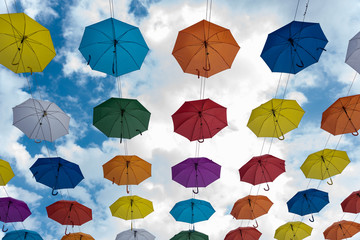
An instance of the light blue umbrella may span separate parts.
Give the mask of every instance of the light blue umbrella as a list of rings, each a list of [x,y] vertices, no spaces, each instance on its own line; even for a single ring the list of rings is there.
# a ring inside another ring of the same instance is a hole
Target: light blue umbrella
[[[193,224],[197,222],[204,221],[208,220],[215,212],[214,208],[212,206],[209,202],[203,200],[199,200],[192,198],[187,200],[176,203],[175,205],[170,212],[170,214],[174,217],[176,221],[179,221],[188,223]]]
[[[22,230],[13,231],[6,233],[6,235],[1,239],[4,240],[43,240],[43,239],[37,232],[24,229]]]
[[[80,51],[92,69],[117,77],[124,74],[140,69],[140,68],[149,49],[138,27],[133,26],[115,19],[113,17],[86,27],[79,48]]]

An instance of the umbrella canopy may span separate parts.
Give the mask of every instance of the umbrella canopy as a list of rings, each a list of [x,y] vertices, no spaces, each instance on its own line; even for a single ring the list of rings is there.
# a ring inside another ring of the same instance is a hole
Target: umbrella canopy
[[[204,20],[203,20],[179,32],[172,54],[176,59],[184,72],[208,78],[213,75],[222,71],[230,68],[238,51],[240,48],[231,33],[230,30]]]
[[[207,240],[209,239],[208,235],[202,233],[194,230],[189,230],[187,231],[182,231],[172,237],[170,240]]]
[[[239,227],[227,233],[224,240],[258,240],[262,234],[262,233],[257,230],[256,228],[250,227]]]
[[[201,142],[206,138],[212,138],[216,134],[222,129],[227,126],[226,108],[216,103],[209,99],[201,99],[203,100],[187,101],[172,115],[172,118],[175,132],[187,138],[191,141],[197,140]]]
[[[139,101],[135,99],[117,98],[111,98],[106,101],[95,107],[93,113],[93,125],[96,127],[108,137],[112,137],[130,139],[135,136],[147,130],[150,118],[150,113]]]
[[[360,32],[354,36],[354,37],[349,40],[345,62],[346,63],[353,68],[356,72],[360,73],[360,62],[359,64],[360,56]]]
[[[356,234],[360,231],[360,224],[355,222],[351,221],[342,220],[334,223],[330,226],[323,232],[324,236],[325,239],[336,240],[345,239],[350,238]]]
[[[25,202],[9,197],[4,197],[0,198],[0,221],[5,222],[3,223],[16,222],[21,222],[31,215],[31,212],[28,206]],[[5,225],[3,225],[2,229],[5,233]]]
[[[115,240],[153,240],[156,238],[152,234],[147,231],[143,229],[139,229],[133,228],[134,229],[124,231],[120,233],[117,235]]]
[[[276,229],[274,237],[275,238],[279,240],[291,240],[295,239],[300,240],[310,236],[313,228],[304,223],[300,222],[301,221],[298,221],[294,222],[289,222],[285,224],[282,225]]]
[[[195,187],[197,188],[197,191],[194,191],[194,193],[198,193],[198,188],[207,186],[216,180],[220,178],[221,166],[209,159],[204,157],[199,157],[195,158],[189,158],[179,163],[172,167],[172,179],[182,185],[188,188]]]
[[[96,240],[90,235],[85,233],[79,232],[75,232],[77,233],[72,233],[66,234],[60,239],[62,240]]]
[[[105,20],[86,27],[79,47],[79,50],[82,54],[92,69],[117,77],[124,74],[140,69],[141,66],[149,50],[149,49],[138,27],[136,27],[113,18],[109,18]]]
[[[15,73],[34,72],[42,72],[48,64],[56,55],[49,30],[44,27],[24,13],[14,13],[10,14],[0,14],[0,47],[1,45],[0,54],[0,63]]]
[[[55,190],[59,189],[74,188],[84,179],[84,177],[78,165],[69,161],[63,159],[59,157],[53,157],[49,158],[38,158],[36,162],[29,168],[35,178],[37,182],[41,183],[53,189],[51,194],[56,195]]]
[[[89,208],[75,201],[64,200],[60,200],[46,207],[46,212],[47,210],[48,217],[59,223],[63,225],[70,225],[74,226],[75,225],[79,226],[91,220],[92,220],[92,210]]]
[[[127,196],[121,197],[110,206],[110,211],[111,209],[112,216],[120,218],[127,220],[138,219],[146,217],[146,216],[154,211],[152,202],[148,200],[135,195],[131,196]]]
[[[322,117],[321,124],[321,128],[330,133],[334,135],[344,134],[347,133],[351,133],[355,136],[359,135],[358,131],[360,128],[360,94],[354,95],[340,98],[333,103],[330,107],[323,112]]]
[[[15,176],[9,163],[8,162],[1,159],[0,160],[0,186],[4,186]]]
[[[276,137],[283,141],[284,138],[284,134],[298,127],[302,117],[305,113],[304,111],[295,100],[277,99],[273,99],[269,101],[252,110],[250,117],[248,121],[247,125],[254,133],[258,137]]]
[[[347,153],[344,151],[329,149],[326,149],[319,151],[309,155],[304,162],[300,168],[304,174],[306,178],[319,179],[323,180],[330,177],[341,173],[344,169],[350,162]],[[331,181],[330,186],[332,183],[332,179]]]
[[[133,155],[124,155],[122,156],[118,155],[103,165],[104,178],[108,179],[114,183],[118,185],[127,185],[127,192],[129,193],[128,189],[128,185],[137,185],[143,181],[151,176],[151,164],[142,159],[137,156]]]
[[[69,125],[70,117],[63,112],[56,104],[48,101],[39,100],[31,98],[13,108],[13,125],[20,129],[23,132],[31,139],[35,139],[35,141],[44,140],[52,142],[58,138],[65,135],[69,133]]]
[[[355,213],[360,213],[360,191],[353,191],[346,199],[345,198],[341,204],[342,209],[344,212]]]
[[[4,240],[43,240],[43,239],[37,232],[24,229],[21,230],[11,231],[5,234],[5,236],[1,239]]]
[[[245,164],[239,169],[240,180],[255,185],[274,181],[279,175],[285,172],[285,161],[269,154],[258,156],[252,158]],[[269,190],[269,186],[268,188],[264,190]]]
[[[171,210],[170,213],[174,218],[177,221],[193,224],[197,222],[204,221],[208,220],[215,212],[214,208],[212,206],[209,202],[192,198],[187,200],[177,202]]]
[[[297,192],[287,203],[288,209],[288,211],[299,215],[302,216],[309,214],[316,213],[318,212],[329,203],[329,200],[328,193],[315,189],[311,188],[306,190]],[[313,216],[310,221],[314,221]]]
[[[292,22],[269,34],[261,54],[262,59],[264,60],[272,72],[279,72],[295,74],[318,61],[328,41],[325,36],[319,24],[315,23],[306,22],[292,21]]]

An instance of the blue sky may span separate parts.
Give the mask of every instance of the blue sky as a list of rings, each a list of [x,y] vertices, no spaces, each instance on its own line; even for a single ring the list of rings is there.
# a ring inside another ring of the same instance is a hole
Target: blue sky
[[[223,239],[227,232],[240,226],[252,225],[254,222],[236,220],[229,214],[235,201],[249,194],[256,194],[259,188],[239,181],[238,169],[253,156],[266,152],[286,160],[287,172],[270,184],[271,190],[265,193],[260,186],[259,193],[268,196],[274,203],[268,215],[258,218],[259,229],[263,234],[261,239],[272,239],[276,228],[288,221],[302,220],[314,228],[311,239],[322,239],[322,232],[334,222],[342,219],[353,220],[355,215],[342,213],[340,204],[352,191],[359,190],[358,138],[348,135],[342,136],[338,149],[347,151],[351,162],[342,175],[334,177],[334,186],[328,186],[325,182],[311,181],[305,178],[299,168],[309,154],[323,149],[330,134],[320,129],[321,113],[339,97],[346,95],[355,74],[354,70],[344,63],[348,40],[358,32],[360,4],[355,0],[342,1],[329,0],[325,5],[319,1],[310,1],[305,21],[319,22],[329,42],[319,62],[290,77],[286,98],[297,100],[306,112],[298,128],[286,135],[286,141],[266,140],[262,151],[263,139],[256,137],[246,126],[251,110],[274,97],[280,74],[271,72],[260,56],[267,34],[292,21],[294,17],[297,1],[272,0],[268,1],[217,1],[213,0],[211,22],[230,29],[241,48],[238,53],[231,69],[213,76],[207,80],[205,96],[228,108],[229,126],[213,138],[201,144],[200,155],[209,158],[222,165],[221,178],[205,189],[201,190],[198,198],[211,202],[216,211],[209,221],[197,223],[195,229],[209,235],[211,239]],[[109,98],[118,96],[117,84],[114,78],[91,70],[78,50],[82,35],[85,27],[110,17],[109,0],[93,0],[65,1],[17,0],[22,10],[50,30],[57,55],[43,72],[29,77],[31,83],[38,82],[33,96],[54,102],[71,117],[69,134],[47,145],[51,156],[58,156],[79,164],[86,178],[74,190],[65,190],[55,197],[51,196],[51,190],[35,181],[29,169],[37,158],[48,156],[45,144],[37,144],[12,125],[12,108],[30,97],[25,75],[17,75],[0,65],[0,133],[0,158],[9,161],[17,176],[5,187],[9,195],[27,202],[33,214],[23,223],[26,228],[40,233],[45,240],[60,239],[66,228],[47,217],[45,207],[63,198],[75,200],[93,209],[93,220],[74,230],[90,234],[97,240],[115,239],[115,235],[130,228],[130,222],[110,216],[109,206],[118,198],[126,195],[125,187],[120,187],[103,178],[102,165],[116,155],[124,154],[124,145],[120,145],[118,139],[109,139],[92,125],[92,108]],[[150,49],[141,69],[121,77],[124,98],[136,98],[152,113],[148,131],[128,141],[128,152],[149,161],[153,166],[153,176],[138,186],[132,186],[132,193],[153,201],[155,211],[144,219],[135,221],[136,227],[147,229],[160,240],[168,239],[180,231],[188,229],[188,224],[175,221],[169,213],[175,203],[192,197],[191,191],[171,180],[171,166],[195,154],[195,143],[173,132],[171,116],[185,101],[198,99],[200,83],[196,76],[183,73],[178,64],[171,54],[176,38],[177,32],[205,18],[206,1],[150,0],[120,0],[114,2],[115,18],[139,27]],[[329,192],[330,202],[319,214],[315,214],[315,222],[311,223],[305,218],[287,212],[286,203],[297,191],[319,186],[320,190]],[[296,20],[302,20],[306,1],[300,1]],[[339,137],[330,136],[327,148],[334,148],[339,141]],[[360,89],[360,82],[356,79],[350,94],[357,94]],[[283,73],[279,94],[283,91],[287,77]],[[0,7],[1,13],[7,13],[4,2]],[[14,6],[8,1],[10,12],[15,12]],[[24,228],[22,224],[15,224],[16,229]],[[5,191],[0,190],[1,196],[5,196]]]

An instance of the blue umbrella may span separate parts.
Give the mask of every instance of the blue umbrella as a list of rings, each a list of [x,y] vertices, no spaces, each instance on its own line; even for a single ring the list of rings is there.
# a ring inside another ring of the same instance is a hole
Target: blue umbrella
[[[207,220],[213,215],[215,211],[214,209],[209,202],[192,198],[187,200],[176,203],[175,205],[170,212],[170,214],[174,217],[176,221],[179,221],[193,224],[194,223]]]
[[[6,233],[6,235],[1,239],[4,240],[43,240],[43,239],[37,232],[24,229],[22,230],[13,231]]]
[[[74,188],[84,177],[78,165],[69,161],[63,159],[59,157],[53,157],[51,158],[39,158],[30,168],[31,171],[37,182],[41,183],[51,188],[52,188],[52,194],[57,196],[57,191],[55,194],[55,190],[60,189],[70,188]]]
[[[295,74],[318,61],[328,41],[323,32],[319,24],[320,23],[315,23],[292,21],[292,22],[269,34],[262,52],[261,56],[273,73],[274,72],[279,72]]]
[[[303,216],[305,215],[319,212],[321,209],[329,203],[329,200],[328,193],[315,189],[306,189],[308,190],[300,191],[297,193],[287,202],[288,210],[290,212]],[[313,222],[314,220],[313,215],[310,221]]]
[[[80,51],[92,69],[117,77],[124,74],[140,69],[140,68],[149,49],[138,27],[136,27],[112,18],[110,18],[86,27],[79,48]]]

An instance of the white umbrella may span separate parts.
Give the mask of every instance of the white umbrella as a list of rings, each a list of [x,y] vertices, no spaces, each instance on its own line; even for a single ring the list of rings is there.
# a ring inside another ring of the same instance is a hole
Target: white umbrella
[[[360,32],[359,32],[351,39],[349,41],[346,57],[345,62],[346,63],[359,73],[360,73]]]
[[[35,141],[44,140],[52,142],[58,138],[69,133],[69,125],[70,117],[63,112],[56,104],[48,101],[44,101],[30,98],[24,102],[14,107],[13,108],[13,125],[20,129],[23,132],[31,139],[35,139]]]
[[[133,228],[135,229],[124,231],[122,232],[117,235],[115,240],[153,240],[156,238],[152,234],[147,231],[143,229],[137,229]]]

